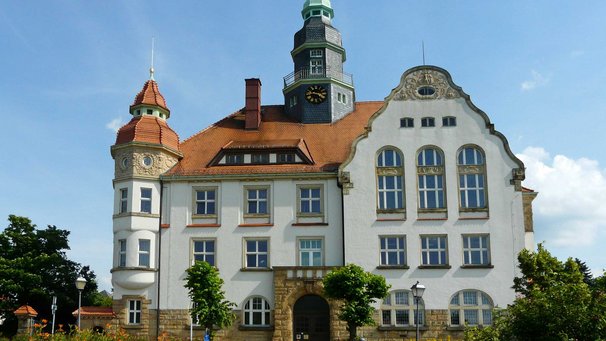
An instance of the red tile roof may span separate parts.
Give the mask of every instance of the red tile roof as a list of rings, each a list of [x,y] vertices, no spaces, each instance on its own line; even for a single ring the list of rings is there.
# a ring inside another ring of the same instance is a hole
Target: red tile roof
[[[132,142],[143,142],[156,144],[160,144],[177,151],[179,150],[179,137],[168,125],[166,121],[157,117],[144,115],[144,116],[135,117],[118,131],[116,141],[116,145]]]
[[[82,306],[81,309],[81,317],[85,318],[86,317],[102,317],[113,318],[114,314],[112,308],[110,307],[85,306],[84,306]],[[78,312],[77,308],[72,314],[73,316],[77,316]]]
[[[283,106],[262,106],[262,122],[258,130],[252,131],[244,130],[243,111],[236,112],[184,141],[180,145],[180,150],[184,156],[177,165],[168,172],[166,176],[191,176],[200,175],[286,173],[336,172],[339,166],[348,156],[354,139],[364,132],[370,116],[380,109],[384,102],[360,102],[356,104],[356,110],[337,122],[324,124],[302,124],[289,117],[285,114]],[[210,162],[222,148],[231,146],[235,143],[237,147],[263,146],[277,148],[277,146],[288,147],[304,144],[314,164],[273,164],[269,165],[209,166]]]
[[[34,317],[38,315],[37,311],[32,307],[28,305],[23,305],[13,312],[17,316],[25,316]]]
[[[158,85],[154,80],[148,80],[144,85],[141,91],[137,95],[131,107],[132,108],[135,106],[143,104],[149,105],[158,106],[165,109],[169,111],[164,98],[160,92]]]

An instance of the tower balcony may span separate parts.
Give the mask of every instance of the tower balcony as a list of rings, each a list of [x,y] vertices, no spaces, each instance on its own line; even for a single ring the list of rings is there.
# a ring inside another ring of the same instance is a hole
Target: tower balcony
[[[336,70],[332,70],[329,68],[314,69],[312,68],[304,68],[297,70],[284,77],[284,88],[287,88],[296,83],[300,81],[307,80],[314,80],[327,79],[337,81],[353,87],[353,75]]]

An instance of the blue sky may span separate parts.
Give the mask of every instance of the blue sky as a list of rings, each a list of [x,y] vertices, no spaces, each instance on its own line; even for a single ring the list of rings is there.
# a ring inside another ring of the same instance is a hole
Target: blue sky
[[[115,127],[129,121],[128,107],[148,77],[152,36],[156,38],[155,76],[171,110],[170,126],[184,139],[244,105],[244,78],[259,77],[263,83],[263,104],[282,104],[282,77],[292,72],[293,35],[303,24],[300,14],[303,0],[273,1],[260,0],[184,1],[54,1],[3,1],[0,5],[0,96],[2,123],[0,163],[0,218],[13,214],[28,216],[40,227],[52,224],[71,231],[71,258],[92,266],[103,289],[109,289],[112,248],[112,195],[113,161],[108,150],[115,141]],[[382,100],[398,83],[403,71],[422,63],[421,45],[424,40],[426,63],[444,67],[507,137],[513,151],[527,163],[527,186],[541,192],[535,203],[535,241],[544,241],[550,251],[561,259],[571,256],[585,260],[596,275],[606,268],[603,246],[606,242],[606,152],[601,142],[606,124],[606,97],[602,86],[606,76],[606,33],[603,16],[606,11],[606,2],[588,2],[580,6],[577,2],[529,1],[390,1],[332,0],[336,16],[332,23],[341,31],[348,58],[344,70],[354,75],[358,100]]]

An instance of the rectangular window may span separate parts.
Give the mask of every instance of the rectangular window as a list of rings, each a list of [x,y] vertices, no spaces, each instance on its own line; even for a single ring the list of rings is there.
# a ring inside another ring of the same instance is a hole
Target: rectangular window
[[[293,107],[297,105],[297,96],[294,96],[290,97],[289,104],[290,102],[290,107]]]
[[[443,124],[443,126],[448,127],[456,126],[456,117],[451,116],[447,116],[442,118]]]
[[[203,189],[195,191],[195,215],[212,215],[216,214],[216,189]]]
[[[126,265],[126,254],[127,248],[126,239],[121,239],[118,241],[119,245],[119,262],[118,266],[121,267],[125,267]]]
[[[251,214],[267,215],[269,211],[268,210],[268,188],[258,188],[256,189],[246,189],[246,195],[247,209],[246,213]]]
[[[212,266],[215,266],[215,240],[194,240],[192,248],[193,253],[192,257],[193,261],[203,261],[208,263]]]
[[[310,57],[315,58],[319,58],[323,57],[323,50],[319,49],[314,49],[310,50]]]
[[[402,266],[406,265],[406,253],[405,236],[387,236],[385,237],[380,237],[380,265],[385,266]],[[397,301],[397,295],[396,298]]]
[[[323,266],[323,243],[322,239],[299,239],[299,266]]]
[[[124,188],[120,189],[120,208],[119,213],[125,213],[127,212],[128,196],[128,188]]]
[[[464,265],[489,265],[490,263],[489,235],[463,235],[463,243]]]
[[[277,162],[280,163],[294,163],[295,161],[295,154],[293,153],[278,153],[277,156]]]
[[[141,322],[141,300],[128,300],[128,324],[140,324]]]
[[[324,74],[323,61],[322,59],[314,59],[310,60],[310,74],[313,75],[322,75]]]
[[[421,236],[421,243],[422,265],[431,266],[448,265],[447,252],[447,236]]]
[[[459,177],[460,196],[461,206],[464,208],[482,208],[486,207],[485,199],[484,180],[484,174],[460,174]]]
[[[322,214],[322,187],[299,187],[299,213],[306,214]]]
[[[151,213],[152,211],[152,189],[150,188],[141,188],[140,191],[141,191],[140,212],[145,213]]]
[[[149,239],[139,239],[139,244],[138,255],[139,261],[138,265],[141,267],[150,267],[150,254],[151,244]]]
[[[405,117],[400,119],[400,127],[403,128],[413,128],[414,126],[414,119],[409,117]]]
[[[421,119],[421,126],[424,127],[435,127],[435,118],[431,117],[425,117]]]
[[[225,157],[225,163],[229,165],[243,164],[244,162],[244,158],[243,154],[227,154]]]
[[[251,163],[256,164],[268,164],[269,162],[269,154],[265,153],[256,153],[251,155]]]
[[[269,239],[246,239],[245,242],[245,268],[269,268]]]

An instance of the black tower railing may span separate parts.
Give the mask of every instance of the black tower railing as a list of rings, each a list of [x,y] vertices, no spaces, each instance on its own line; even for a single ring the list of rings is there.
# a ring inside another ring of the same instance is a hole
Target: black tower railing
[[[303,68],[298,70],[297,70],[284,77],[284,88],[288,87],[296,82],[300,80],[313,79],[318,79],[331,78],[349,85],[353,87],[353,75],[339,71],[331,71],[330,68],[314,68],[316,69],[308,68]]]

